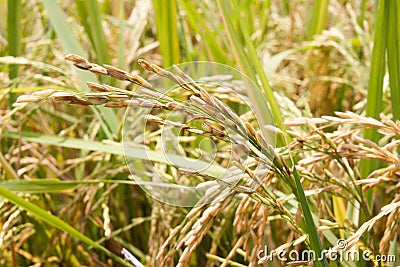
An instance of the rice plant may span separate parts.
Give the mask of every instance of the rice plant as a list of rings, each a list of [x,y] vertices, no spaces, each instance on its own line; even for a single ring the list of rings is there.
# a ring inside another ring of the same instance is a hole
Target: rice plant
[[[7,13],[7,27],[0,27],[1,94],[0,99],[0,266],[362,266],[397,266],[399,262],[399,242],[400,218],[398,137],[400,133],[397,110],[397,44],[398,4],[394,1],[275,1],[134,1],[5,1],[0,4]],[[210,71],[218,65],[197,63],[192,65],[178,63],[205,60],[228,65],[215,73]],[[242,72],[237,76],[227,73],[229,65]],[[359,259],[344,258],[346,252],[360,255]]]

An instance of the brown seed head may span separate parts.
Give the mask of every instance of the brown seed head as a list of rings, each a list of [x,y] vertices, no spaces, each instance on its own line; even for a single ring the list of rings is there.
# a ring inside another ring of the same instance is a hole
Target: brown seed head
[[[127,74],[128,73],[124,71],[115,67],[105,64],[104,63],[104,68],[108,71],[108,75],[115,78],[119,80],[128,80]]]
[[[87,85],[91,90],[99,92],[108,92],[108,91],[105,85],[100,84],[92,82],[87,82]]]
[[[67,54],[65,57],[65,59],[72,62],[76,64],[83,63],[88,63],[88,61],[84,58],[80,56],[73,54]]]
[[[153,71],[151,67],[151,64],[145,60],[143,59],[139,59],[138,61],[139,65],[147,70],[147,71],[151,71],[151,72]]]
[[[107,75],[108,73],[107,69],[106,69],[103,67],[99,65],[95,64],[91,64],[89,68],[89,70],[93,73],[103,75]]]

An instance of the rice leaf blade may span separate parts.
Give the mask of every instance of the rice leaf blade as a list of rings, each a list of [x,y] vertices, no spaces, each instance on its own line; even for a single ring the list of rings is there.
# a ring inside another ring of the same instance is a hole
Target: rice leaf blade
[[[379,114],[383,109],[383,81],[386,70],[385,66],[386,66],[385,62],[388,30],[387,19],[389,16],[387,1],[379,1],[376,20],[374,39],[374,44],[372,52],[371,65],[368,88],[366,111],[366,116],[375,118],[379,118]],[[360,171],[363,178],[367,177],[371,172],[377,168],[378,164],[378,160],[362,160],[360,164]],[[380,137],[377,131],[371,128],[364,131],[364,137],[373,141],[377,143]],[[373,199],[372,190],[366,191],[366,198],[371,209],[373,205]],[[367,218],[361,218],[362,223]]]
[[[323,249],[322,244],[318,235],[317,229],[315,223],[313,219],[309,205],[305,195],[303,187],[301,183],[300,178],[295,166],[293,168],[293,175],[296,183],[297,191],[297,196],[302,208],[304,217],[304,222],[310,242],[310,247],[315,253],[319,257],[323,256],[322,261],[314,261],[314,266],[329,267],[327,260],[324,253],[323,254]]]
[[[0,186],[0,196],[6,199],[12,203],[27,211],[31,213],[40,219],[46,222],[62,231],[67,233],[74,238],[78,239],[90,246],[102,252],[123,266],[131,267],[131,265],[118,256],[114,254],[110,251],[104,247],[97,243],[68,224],[57,217],[51,214],[47,211],[34,204],[29,202],[22,198],[16,195],[2,186]]]
[[[320,34],[322,31],[326,26],[327,21],[328,13],[329,0],[320,0],[318,1],[312,1],[313,6],[312,9],[311,17],[309,18],[307,30],[307,40],[312,40],[313,36],[317,34]]]
[[[65,14],[59,5],[56,1],[48,0],[43,0],[44,7],[48,11],[48,15],[51,22],[64,49],[65,53],[72,53],[80,55],[85,55],[84,49],[79,42],[75,37]],[[103,130],[109,139],[112,139],[117,132],[119,128],[119,120],[113,110],[102,107],[91,107],[101,123]],[[96,81],[95,76],[91,73],[80,70],[76,70],[76,72],[81,84],[81,88],[85,91],[90,91],[86,86],[86,81]]]
[[[245,45],[241,43],[237,35],[237,31],[234,26],[231,20],[232,14],[236,10],[231,10],[229,9],[232,4],[234,9],[235,7],[234,2],[221,0],[217,0],[219,10],[223,19],[224,27],[233,51],[233,53],[241,71],[248,76],[250,80],[256,82],[260,79],[263,90],[264,96],[270,106],[271,112],[276,125],[278,128],[283,129],[283,121],[278,104],[270,86],[255,50],[246,32],[243,33],[246,43],[246,47],[249,54],[245,54]],[[269,112],[266,111],[265,102],[261,101],[259,89],[252,86],[248,86],[248,93],[254,104],[253,109],[261,116],[262,122],[267,122],[271,119],[268,116]],[[278,140],[278,144],[283,144],[285,140]]]
[[[177,6],[175,0],[166,1],[162,0],[153,0],[154,13],[157,30],[157,34],[160,44],[160,51],[163,58],[163,66],[168,67],[173,65],[179,63],[180,57],[180,53],[178,33],[177,22]]]
[[[207,162],[197,160],[193,166],[188,166],[190,161],[185,157],[177,155],[159,153],[159,152],[151,150],[146,150],[142,147],[136,147],[124,148],[121,143],[106,144],[101,142],[95,141],[84,140],[76,138],[69,138],[47,135],[22,132],[21,136],[17,133],[8,132],[4,131],[2,136],[10,138],[21,138],[29,142],[39,143],[61,147],[101,152],[117,155],[129,157],[142,160],[149,160],[168,164],[172,163],[179,167],[196,169],[200,163],[205,165],[203,166],[208,166],[205,172],[213,176],[219,176],[225,172],[226,169],[214,164],[209,167]]]
[[[389,1],[389,10],[388,29],[389,33],[387,35],[387,55],[389,76],[390,88],[391,92],[392,112],[394,120],[400,120],[400,107],[399,103],[400,97],[400,54],[399,50],[400,40],[400,4],[396,1]]]
[[[19,56],[20,52],[21,40],[21,4],[22,6],[21,0],[8,0],[7,5],[8,3],[7,24],[7,36],[9,55],[12,56]],[[18,75],[18,65],[9,65],[9,75],[10,79],[15,79]]]

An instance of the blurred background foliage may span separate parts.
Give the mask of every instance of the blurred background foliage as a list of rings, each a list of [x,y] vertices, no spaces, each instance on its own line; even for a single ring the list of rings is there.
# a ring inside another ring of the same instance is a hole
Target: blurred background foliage
[[[0,19],[0,178],[6,190],[11,189],[19,198],[2,191],[0,201],[0,266],[118,266],[117,257],[109,252],[119,255],[122,247],[129,249],[137,258],[151,266],[156,266],[154,256],[174,224],[182,220],[189,210],[165,206],[152,200],[138,186],[99,181],[128,180],[129,174],[120,153],[114,151],[113,145],[121,141],[121,127],[124,111],[99,107],[80,107],[48,102],[23,107],[13,106],[17,96],[49,88],[59,90],[88,91],[85,81],[98,81],[126,89],[131,85],[106,77],[98,77],[74,68],[63,59],[66,53],[75,53],[99,64],[109,64],[146,77],[150,76],[136,64],[138,59],[142,58],[164,67],[183,62],[198,61],[213,61],[237,68],[258,84],[272,111],[277,127],[285,129],[283,122],[299,116],[312,117],[334,115],[334,111],[350,111],[379,119],[381,111],[394,120],[399,119],[400,61],[399,50],[400,4],[393,0],[319,0],[247,0],[243,1],[209,0],[205,1],[171,0],[138,0],[134,1],[114,0],[61,1],[45,0],[0,0],[0,5],[3,15]],[[221,255],[227,256],[231,247],[232,227],[222,224],[204,240],[206,248],[213,238],[220,238]],[[191,260],[191,266],[218,266],[223,260],[211,256],[206,260],[204,247],[200,246]],[[287,239],[279,233],[291,233],[289,226],[275,219],[271,224],[271,244],[280,244]],[[366,197],[370,208],[390,201],[393,195],[367,190]],[[379,161],[361,160],[359,167],[362,179],[382,165]],[[364,136],[376,143],[383,137],[374,130],[366,130]],[[233,221],[235,208],[231,206],[220,220]],[[60,145],[53,138],[76,138],[79,142]],[[60,184],[46,180],[43,184],[34,182],[44,178],[75,182],[71,184]],[[336,210],[333,219],[340,221],[340,211]],[[358,220],[361,224],[371,218],[366,215]],[[28,182],[20,184],[3,183],[14,180]],[[47,217],[34,207],[56,216]],[[335,208],[346,206],[342,199]],[[396,252],[398,242],[389,249]],[[29,206],[23,199],[33,203],[36,207]],[[55,217],[69,224],[63,226]],[[80,234],[89,238],[84,243]],[[247,266],[244,262],[231,266]],[[313,213],[318,208],[311,203]],[[101,140],[108,142],[103,148]]]

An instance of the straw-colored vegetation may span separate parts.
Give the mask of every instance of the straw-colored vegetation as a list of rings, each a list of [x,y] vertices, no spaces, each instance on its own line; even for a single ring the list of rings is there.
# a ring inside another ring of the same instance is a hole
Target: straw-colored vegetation
[[[400,57],[400,5],[395,1],[384,0],[320,1],[226,1],[146,0],[128,1],[23,1],[0,1],[4,15],[0,29],[1,104],[0,123],[0,266],[190,266],[398,266],[400,259],[399,135]],[[168,187],[158,189],[152,179],[156,173],[165,181],[203,190],[194,207],[172,206],[154,199],[142,189],[150,188],[169,193]],[[340,261],[328,253],[317,262],[305,257],[283,262],[276,257],[267,260],[259,258],[266,246],[278,252],[313,250],[318,255],[325,249],[359,251],[360,261]],[[197,76],[174,64],[201,60],[221,63],[237,68],[259,87],[252,86],[224,72],[208,77]],[[197,168],[186,159],[197,159],[196,163],[213,162],[208,168]],[[126,137],[133,133],[133,150],[126,149]],[[162,152],[165,147],[176,154],[168,159]],[[176,145],[165,144],[164,137],[174,139]],[[378,257],[391,256],[387,262],[380,261]],[[173,90],[165,92],[164,84],[169,84]]]

